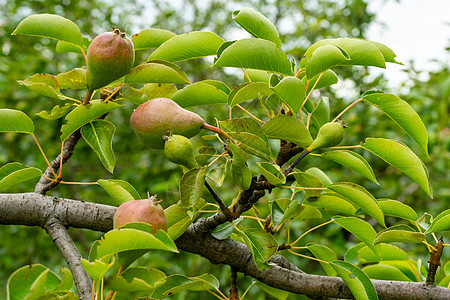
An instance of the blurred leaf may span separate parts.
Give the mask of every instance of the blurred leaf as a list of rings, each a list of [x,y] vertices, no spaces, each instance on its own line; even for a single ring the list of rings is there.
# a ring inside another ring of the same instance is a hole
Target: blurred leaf
[[[237,23],[248,32],[257,38],[268,40],[274,43],[279,47],[281,47],[281,43],[278,32],[274,24],[268,19],[263,15],[257,11],[253,9],[248,7],[241,8],[243,9],[233,11],[232,16],[233,16],[233,20]]]
[[[106,120],[95,120],[85,125],[81,128],[81,134],[84,139],[96,154],[99,158],[104,167],[112,174],[115,166],[115,158],[112,147],[112,142],[114,134],[116,129],[113,123]]]
[[[204,80],[206,81],[201,81],[188,85],[174,93],[171,99],[173,100],[182,107],[186,107],[199,105],[212,104],[226,104],[228,98],[229,88],[227,93],[222,89],[212,84],[213,81],[208,80]],[[218,81],[214,81],[216,83],[223,84],[226,88],[226,85]]]
[[[425,234],[437,232],[450,230],[450,209],[447,209],[439,214],[433,221],[430,226],[426,231]]]
[[[148,29],[144,29],[138,33],[132,35],[132,41],[134,45],[134,48],[136,51],[139,50],[149,49],[158,47],[165,42],[176,35],[170,31],[161,29],[153,28]]]
[[[63,106],[61,106],[57,105],[53,107],[50,113],[46,111],[42,111],[38,113],[36,113],[36,115],[44,119],[50,120],[54,120],[58,119],[62,117],[70,111],[74,105],[75,104],[67,103]]]
[[[152,60],[142,64],[141,64],[133,68],[125,77],[124,82],[131,84],[158,83],[171,83],[180,84],[189,83],[189,80],[184,72],[176,65],[172,63],[166,62],[159,60]]]
[[[287,58],[286,54],[274,43],[263,39],[255,38],[251,38],[247,39],[243,39],[233,42],[225,42],[218,50],[213,66],[216,67],[230,67],[271,71],[286,75],[291,75],[292,73],[290,61]]]
[[[166,60],[171,62],[175,62],[208,56],[215,55],[220,45],[224,42],[223,39],[218,36],[214,33],[210,32],[193,31],[185,34],[177,35],[169,39],[159,47],[149,56],[148,60],[157,59]]]
[[[35,129],[33,121],[23,112],[19,110],[9,109],[0,109],[0,132],[10,132],[29,133],[33,133]]]
[[[65,141],[68,136],[84,125],[97,118],[115,109],[124,106],[111,101],[106,103],[100,100],[93,100],[87,105],[79,105],[67,115],[65,119],[67,122],[61,128],[61,133],[60,140]]]
[[[17,27],[12,34],[13,35],[19,34],[43,37],[67,42],[75,45],[81,47],[83,46],[83,39],[79,28],[75,23],[67,19],[57,15],[47,14],[35,14],[27,17],[19,23]]]
[[[81,258],[81,265],[91,278],[93,280],[100,280],[104,278],[106,274],[113,266],[115,262],[115,258],[114,256],[110,256],[103,259],[95,259],[94,261],[90,261],[83,258]],[[95,243],[95,247],[97,246]]]
[[[379,298],[372,283],[367,275],[360,269],[348,262],[335,260],[337,261],[330,262],[330,265],[335,269],[338,274],[344,281],[347,285],[351,291],[355,299],[362,299],[375,300]]]
[[[290,293],[286,291],[279,289],[271,287],[261,282],[257,281],[256,281],[255,285],[261,289],[263,291],[278,300],[286,300]]]
[[[413,180],[432,198],[432,190],[428,180],[428,172],[425,166],[418,156],[405,145],[401,143],[392,140],[380,138],[366,138],[365,143],[361,143],[362,148],[366,149],[381,158],[388,163],[398,169]]]
[[[181,275],[175,274],[167,277],[165,282],[162,286],[158,287],[155,291],[152,296],[157,299],[161,299],[167,296],[173,295],[180,292],[187,290],[195,291],[199,291],[208,289],[215,289],[219,284],[218,280],[212,275],[208,274],[204,274],[200,276],[196,277],[188,277]]]
[[[228,96],[227,102],[229,107],[233,107],[243,102],[254,99],[260,97],[266,97],[273,93],[268,84],[264,82],[248,82],[250,83],[241,84],[235,87]]]
[[[391,94],[374,93],[365,96],[361,99],[375,106],[388,116],[403,129],[404,129],[409,136],[418,144],[428,157],[428,151],[427,147],[428,141],[427,131],[425,126],[419,116],[408,103],[404,101],[395,95]]]
[[[326,158],[351,169],[357,172],[373,182],[379,185],[378,181],[376,179],[373,171],[371,167],[367,161],[363,157],[357,153],[353,151],[347,150],[333,150],[335,151],[326,152],[320,155],[325,158]]]
[[[109,205],[118,206],[128,201],[137,200],[141,199],[139,195],[132,185],[127,182],[122,180],[110,179],[100,179],[96,182],[112,197],[112,203]]]
[[[3,165],[0,169],[0,191],[6,190],[10,187],[18,184],[25,181],[39,177],[42,175],[42,171],[37,168],[27,166],[17,162],[13,162]]]
[[[284,140],[295,143],[301,148],[305,148],[309,146],[313,140],[308,130],[302,121],[294,117],[289,116],[285,115],[280,115],[265,123],[262,127],[268,138],[273,139],[277,139]]]
[[[415,222],[418,218],[418,216],[416,212],[409,206],[405,204],[395,200],[385,199],[378,199],[378,203],[384,214],[387,215],[396,217],[408,220]]]
[[[204,188],[204,184],[207,170],[207,167],[202,167],[204,168],[192,169],[185,173],[181,179],[180,186],[180,202],[183,207],[188,208],[194,206],[200,199]]]
[[[330,184],[327,188],[341,195],[347,199],[352,203],[357,205],[360,207],[371,216],[380,224],[384,227],[386,227],[383,213],[375,198],[365,189],[363,187],[353,183],[343,182]]]

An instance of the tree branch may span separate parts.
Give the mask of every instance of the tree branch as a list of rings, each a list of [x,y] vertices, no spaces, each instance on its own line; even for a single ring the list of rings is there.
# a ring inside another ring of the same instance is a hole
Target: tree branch
[[[340,278],[314,275],[299,272],[287,259],[279,255],[275,255],[271,261],[272,267],[267,270],[258,270],[246,245],[230,239],[218,240],[210,235],[210,224],[215,218],[211,217],[206,219],[199,219],[187,229],[185,233],[175,241],[179,249],[202,256],[216,264],[225,264],[270,286],[299,294],[303,294],[311,296],[323,296],[339,298],[353,298],[352,294],[346,285]],[[116,208],[104,205],[60,198],[45,196],[33,193],[27,194],[0,194],[0,224],[12,224],[44,227],[48,221],[48,217],[57,214],[60,221],[67,226],[103,231],[112,230],[112,220]],[[380,299],[450,299],[450,289],[431,285],[427,287],[424,283],[378,280],[372,281]]]

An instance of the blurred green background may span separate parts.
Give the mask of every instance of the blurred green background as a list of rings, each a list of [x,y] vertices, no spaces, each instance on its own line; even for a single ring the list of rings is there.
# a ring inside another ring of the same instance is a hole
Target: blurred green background
[[[47,121],[34,115],[40,111],[49,110],[56,104],[54,100],[34,93],[16,82],[38,73],[56,74],[84,65],[83,58],[75,54],[59,54],[54,51],[55,41],[42,38],[10,35],[18,23],[28,15],[36,13],[58,14],[75,22],[85,36],[92,38],[114,26],[128,30],[129,35],[151,27],[169,30],[177,34],[195,30],[210,30],[227,40],[242,37],[243,31],[231,19],[232,10],[247,6],[253,7],[268,17],[279,29],[284,51],[299,59],[310,45],[320,39],[352,36],[366,38],[367,29],[381,12],[368,12],[367,1],[358,0],[252,1],[200,1],[190,0],[168,1],[111,1],[0,0],[0,107],[20,109],[31,116],[36,126],[36,135],[48,157],[53,159],[60,151],[59,132],[63,120]],[[322,91],[320,95],[329,97],[333,117],[365,91],[374,88],[395,93],[408,102],[420,115],[428,130],[430,158],[426,158],[417,145],[388,118],[366,104],[358,105],[346,114],[344,119],[349,126],[345,140],[346,145],[357,144],[367,136],[392,138],[406,143],[423,159],[429,171],[435,199],[430,199],[414,182],[379,159],[361,152],[369,160],[380,183],[376,186],[356,173],[324,160],[312,159],[305,161],[304,168],[316,166],[326,171],[333,180],[354,181],[364,186],[378,198],[397,199],[413,207],[420,215],[426,212],[435,215],[449,207],[450,194],[448,105],[450,97],[450,71],[446,60],[442,60],[440,70],[428,74],[427,80],[420,80],[424,72],[415,69],[408,63],[408,80],[394,89],[389,87],[384,75],[373,75],[370,68],[335,68],[336,73],[345,84]],[[108,173],[86,143],[80,139],[73,156],[64,167],[64,181],[95,181],[100,178],[113,178],[126,180],[136,187],[141,196],[157,193],[165,208],[177,201],[181,169],[165,160],[162,151],[148,149],[136,139],[129,125],[129,117],[134,107],[128,103],[126,109],[117,110],[108,117],[117,127],[113,145],[117,161],[114,175]],[[0,298],[4,298],[7,278],[16,269],[26,264],[41,263],[58,272],[58,267],[66,265],[50,239],[42,229],[17,226],[0,226]],[[198,256],[188,254],[174,255],[155,253],[142,258],[141,262],[146,265],[159,268],[168,274],[179,273],[194,276],[208,272],[218,276],[224,293],[229,287],[229,268],[213,265]],[[1,134],[0,139],[0,165],[15,161],[45,169],[46,165],[30,136],[18,134]],[[242,74],[209,67],[211,60],[199,59],[179,64],[192,82],[203,79],[214,79],[223,81],[232,87],[244,81]],[[305,240],[327,245],[335,250],[341,258],[354,241],[352,237],[336,226],[328,226],[309,235]],[[48,193],[50,195],[95,202],[103,202],[109,196],[98,186],[61,185]],[[87,257],[90,246],[102,234],[83,230],[70,229],[71,233],[83,256]],[[226,106],[194,108],[209,124],[227,117]],[[301,268],[311,273],[324,274],[318,263],[295,257],[289,257]],[[426,247],[418,245],[403,245],[412,258],[427,261]],[[237,192],[228,178],[222,189],[217,187],[217,191],[228,204]],[[292,225],[291,235],[298,235],[317,223],[313,220]],[[279,192],[263,198],[259,207],[262,217],[267,216],[267,201],[287,194]],[[26,182],[7,192],[33,192],[35,182]],[[218,147],[218,143],[197,137],[192,140],[197,147],[207,144]],[[256,287],[250,290],[249,299],[266,299]],[[239,277],[241,293],[251,283],[251,278]],[[150,51],[138,51],[135,63],[144,62]],[[201,295],[193,293],[173,297],[192,299]],[[250,110],[257,110],[257,101],[243,105]],[[84,92],[68,91],[75,99],[84,96]],[[444,262],[450,257],[449,251],[444,252]],[[205,292],[203,299],[211,296]],[[288,23],[289,30],[283,30]]]

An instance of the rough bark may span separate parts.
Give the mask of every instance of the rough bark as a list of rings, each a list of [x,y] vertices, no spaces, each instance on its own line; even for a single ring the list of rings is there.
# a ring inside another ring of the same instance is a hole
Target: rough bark
[[[304,294],[314,297],[322,296],[340,298],[352,298],[351,292],[340,278],[314,275],[302,273],[284,257],[276,254],[270,262],[273,266],[267,270],[258,270],[252,258],[250,250],[243,244],[230,239],[218,240],[210,235],[211,217],[206,219],[202,218],[190,226],[184,234],[175,241],[179,249],[205,257],[213,263],[228,265],[237,271],[257,279],[270,286],[299,294]],[[98,231],[106,231],[112,229],[112,220],[116,208],[104,205],[53,197],[45,196],[33,193],[26,194],[0,194],[0,224],[12,224],[45,227],[50,220],[56,216],[60,222],[66,226],[81,228],[86,228]],[[450,289],[434,286],[428,286],[423,283],[376,280],[372,280],[380,299],[450,299]]]

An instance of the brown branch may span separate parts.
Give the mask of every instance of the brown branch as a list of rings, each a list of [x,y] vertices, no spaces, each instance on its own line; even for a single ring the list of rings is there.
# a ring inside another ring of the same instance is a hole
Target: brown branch
[[[237,279],[237,271],[235,271],[232,267],[230,277],[231,277],[230,282],[230,295],[229,299],[232,300],[239,300],[239,293]]]
[[[211,236],[209,224],[221,216],[215,216],[207,219],[201,218],[189,227],[184,234],[175,241],[179,249],[203,256],[213,263],[228,265],[239,272],[252,277],[270,286],[294,293],[308,295],[312,297],[322,296],[340,298],[353,298],[351,292],[340,278],[314,275],[302,273],[284,257],[277,255],[269,262],[273,266],[266,270],[258,270],[249,250],[246,245],[230,239],[218,240]],[[104,205],[41,195],[33,193],[27,194],[0,194],[0,224],[11,224],[35,226],[44,226],[48,220],[48,216],[58,212],[58,218],[64,225],[73,227],[86,228],[99,231],[106,231],[112,229],[112,220],[116,208]],[[450,289],[418,282],[411,282],[372,280],[374,286],[380,299],[450,299]],[[43,223],[42,218],[46,219]]]

